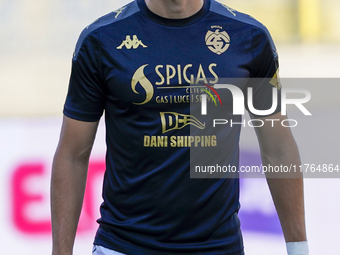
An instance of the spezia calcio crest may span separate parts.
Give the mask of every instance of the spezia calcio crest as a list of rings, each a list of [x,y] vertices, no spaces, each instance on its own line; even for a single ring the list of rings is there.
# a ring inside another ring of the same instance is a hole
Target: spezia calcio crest
[[[229,48],[230,44],[230,38],[227,32],[223,31],[219,31],[223,28],[219,26],[214,26],[211,28],[216,28],[215,31],[210,31],[210,30],[206,33],[205,40],[208,49],[215,53],[219,55],[223,53]]]

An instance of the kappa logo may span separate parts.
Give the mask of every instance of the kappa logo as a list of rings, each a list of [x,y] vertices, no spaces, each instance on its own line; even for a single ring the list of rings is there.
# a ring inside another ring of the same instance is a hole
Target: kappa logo
[[[233,14],[234,17],[236,17],[236,12],[235,14],[236,10],[227,6],[223,4],[220,4],[227,9],[231,14]]]
[[[116,13],[115,18],[116,20],[117,18],[122,12],[126,7],[124,7],[126,6],[122,7],[112,12],[115,13]]]
[[[160,112],[161,121],[162,125],[162,132],[163,134],[172,130],[181,129],[188,125],[192,125],[200,129],[204,129],[205,127],[205,123],[200,122],[197,118],[191,115],[182,114],[174,112]]]
[[[118,49],[122,49],[124,45],[127,49],[132,49],[130,48],[136,49],[140,46],[144,47],[142,48],[147,48],[147,46],[142,43],[142,41],[137,38],[137,35],[133,35],[133,39],[131,41],[131,36],[129,35],[127,35],[125,40],[116,48]]]
[[[279,90],[283,87],[282,86],[280,80],[279,74],[279,70],[278,68],[276,72],[270,81],[269,83],[271,84]]]
[[[219,29],[216,29],[215,32],[209,30],[206,34],[205,39],[206,44],[209,50],[219,55],[223,53],[229,48],[230,44],[230,38],[227,32],[224,31],[220,32],[220,29],[222,27],[217,26]]]

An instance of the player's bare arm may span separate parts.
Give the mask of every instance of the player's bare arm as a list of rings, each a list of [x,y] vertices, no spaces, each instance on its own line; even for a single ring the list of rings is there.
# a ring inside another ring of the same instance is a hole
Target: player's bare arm
[[[302,174],[298,173],[294,174],[293,178],[275,178],[275,173],[267,173],[267,180],[272,196],[281,224],[284,236],[286,242],[297,242],[306,240],[306,238],[304,204],[303,183]],[[298,148],[291,132],[290,128],[279,125],[272,127],[271,123],[260,128],[255,128],[260,146],[263,165],[267,165],[269,164],[273,166],[278,165],[300,165],[300,158]],[[276,119],[284,120],[287,116],[282,116],[280,112],[270,117]]]
[[[202,8],[204,0],[145,0],[146,3],[149,9],[154,13],[162,17],[173,19],[180,19],[189,17],[197,12]]]
[[[85,187],[89,158],[98,125],[98,122],[84,122],[75,120],[64,116],[62,128],[59,143],[55,155],[53,163],[51,185],[51,205],[52,223],[53,245],[52,255],[71,255],[72,253],[75,236],[81,210]]]

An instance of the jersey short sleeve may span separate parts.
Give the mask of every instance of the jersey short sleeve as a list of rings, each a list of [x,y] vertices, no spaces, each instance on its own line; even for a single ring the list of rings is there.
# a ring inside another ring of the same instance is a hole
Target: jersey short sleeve
[[[72,67],[68,93],[67,95],[63,113],[67,116],[71,118],[83,121],[98,121],[102,115],[105,105],[105,95],[101,78],[100,73],[99,58],[100,42],[96,37],[96,31],[86,35],[86,29],[85,29],[79,39],[72,61]]]
[[[259,115],[255,114],[250,111],[250,114],[255,117],[262,117],[271,115],[281,111],[281,87],[278,72],[279,72],[278,55],[272,39],[269,33],[265,27],[261,28],[253,29],[253,45],[252,50],[253,60],[251,72],[251,77],[249,87],[252,87],[252,94],[247,96],[247,98],[252,97],[252,102],[255,109],[263,111],[271,109],[275,107],[275,109],[272,113],[264,115]],[[277,88],[277,102],[274,107],[273,97],[273,88]],[[250,107],[246,104],[248,112]]]

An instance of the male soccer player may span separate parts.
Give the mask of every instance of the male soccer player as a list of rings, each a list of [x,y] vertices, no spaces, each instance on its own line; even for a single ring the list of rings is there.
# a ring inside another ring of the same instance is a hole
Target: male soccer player
[[[191,162],[202,156],[213,155],[213,159],[224,165],[238,166],[238,144],[241,125],[213,128],[210,115],[201,116],[197,111],[203,91],[212,94],[216,84],[227,78],[246,78],[250,82],[235,85],[244,92],[252,86],[254,106],[258,111],[271,108],[273,86],[279,87],[278,82],[270,82],[278,73],[277,53],[270,36],[265,27],[255,20],[213,0],[136,0],[131,3],[99,19],[85,29],[79,38],[73,58],[71,79],[64,109],[64,116],[60,139],[53,163],[51,190],[53,241],[53,255],[71,255],[84,193],[88,163],[99,120],[105,110],[107,152],[101,211],[100,225],[95,238],[93,254],[218,254],[239,255],[244,254],[238,214],[239,206],[239,181],[235,178],[190,178]],[[273,199],[279,216],[287,246],[288,254],[308,254],[304,221],[303,188],[302,178],[267,178]],[[289,129],[285,127],[267,122],[264,126],[256,129],[264,165],[299,165],[300,161],[297,147]],[[226,116],[235,122],[240,121],[240,116],[233,115],[230,95],[224,90],[217,93],[221,98],[221,106]],[[279,104],[270,118],[283,120]]]

